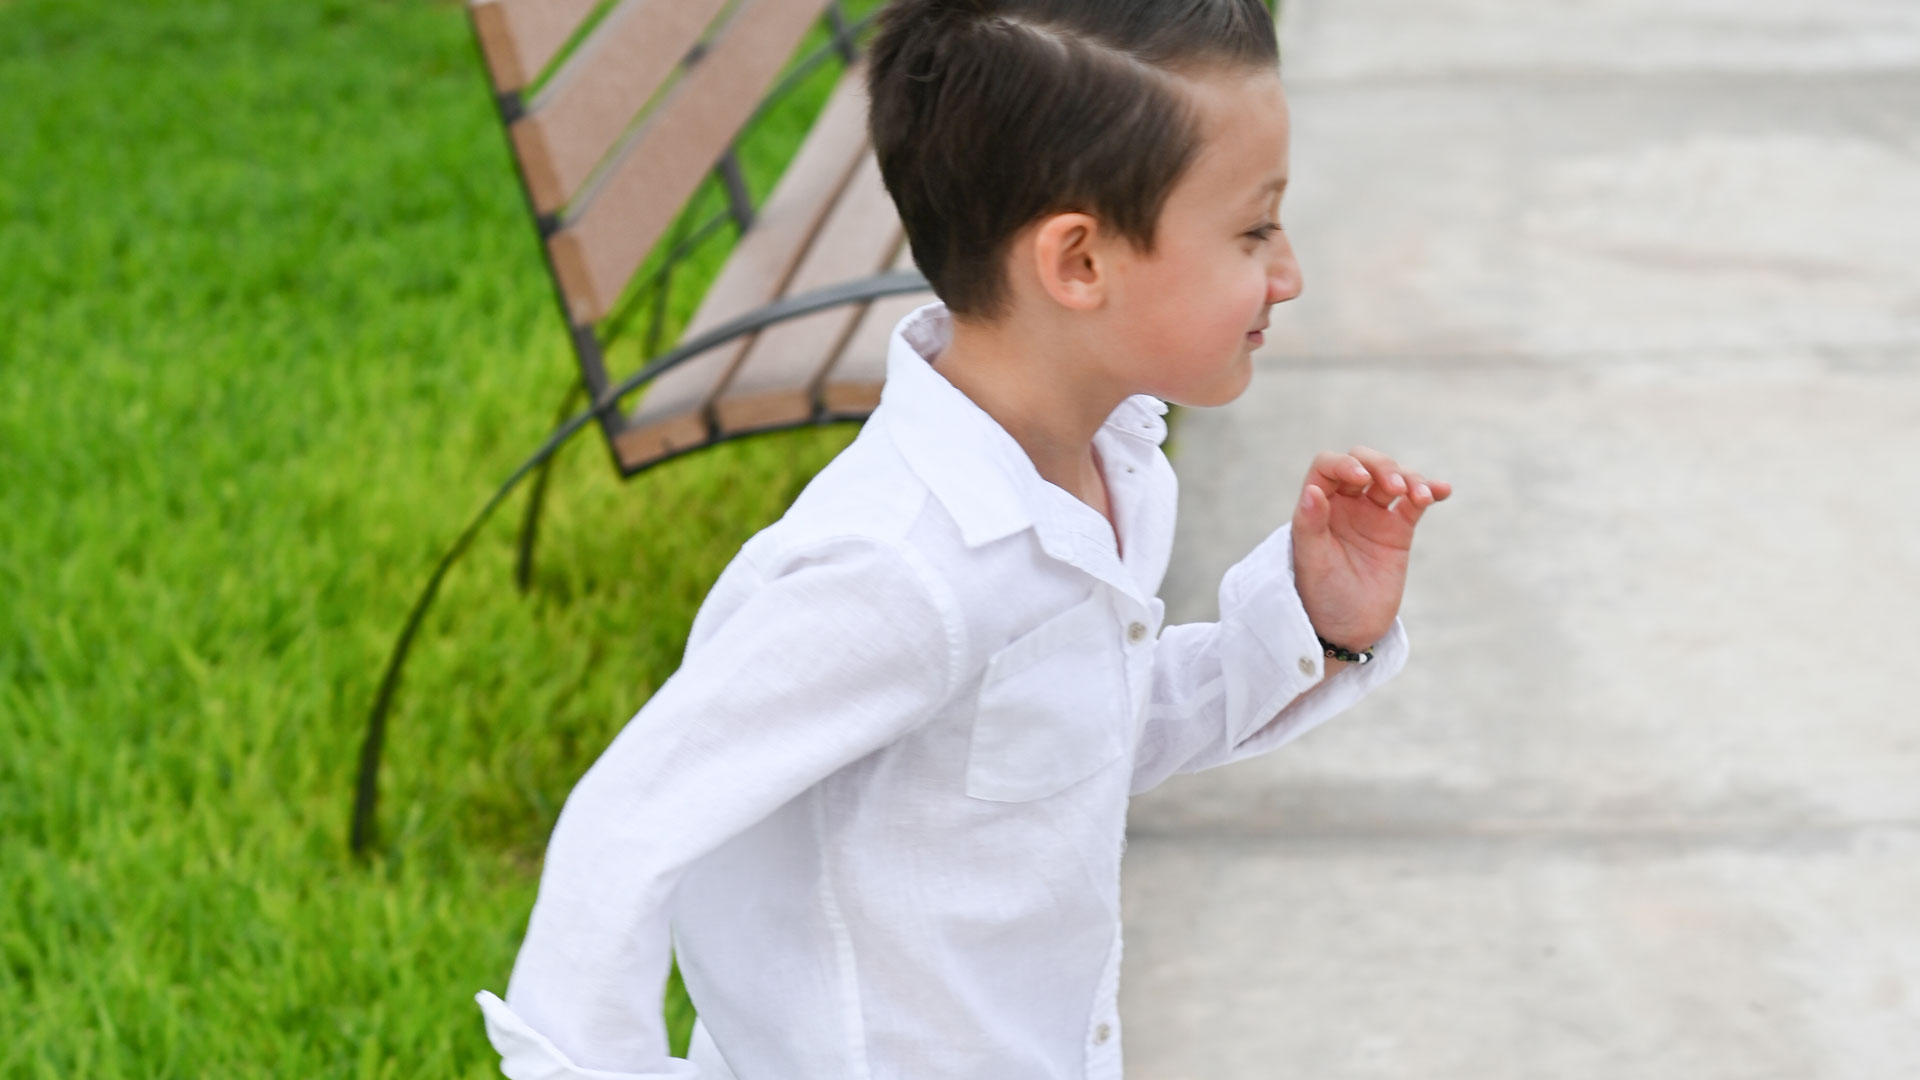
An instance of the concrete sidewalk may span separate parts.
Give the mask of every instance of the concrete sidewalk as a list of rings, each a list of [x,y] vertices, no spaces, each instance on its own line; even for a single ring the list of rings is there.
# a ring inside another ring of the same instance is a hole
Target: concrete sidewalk
[[[1289,0],[1283,36],[1294,123],[1294,182],[1283,215],[1308,282],[1302,298],[1279,309],[1251,391],[1229,408],[1183,412],[1171,445],[1182,480],[1182,530],[1166,592],[1170,621],[1212,617],[1220,572],[1287,516],[1311,453],[1366,442],[1456,484],[1458,494],[1423,523],[1405,615],[1414,649],[1409,670],[1364,705],[1273,756],[1173,781],[1134,801],[1125,871],[1122,1011],[1129,1080],[1236,1080],[1255,1077],[1517,1080],[1920,1077],[1920,391],[1920,5],[1903,0]]]

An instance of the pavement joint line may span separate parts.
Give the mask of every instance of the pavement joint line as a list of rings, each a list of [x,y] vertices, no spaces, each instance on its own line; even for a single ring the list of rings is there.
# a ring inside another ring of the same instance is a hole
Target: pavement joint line
[[[1647,826],[1476,826],[1468,822],[1454,827],[1383,826],[1325,827],[1296,830],[1264,830],[1204,825],[1130,828],[1127,835],[1129,851],[1144,847],[1172,847],[1249,853],[1252,848],[1278,855],[1343,857],[1366,854],[1396,854],[1411,851],[1443,856],[1464,851],[1500,854],[1658,854],[1683,855],[1714,851],[1821,853],[1854,848],[1863,841],[1891,839],[1920,842],[1920,819],[1792,825],[1690,826],[1679,822]]]
[[[1809,373],[1920,374],[1920,339],[1905,341],[1839,345],[1793,345],[1733,348],[1717,347],[1659,349],[1484,352],[1368,353],[1319,352],[1294,354],[1268,352],[1255,355],[1254,362],[1259,367],[1314,370],[1348,368],[1395,371],[1482,370],[1507,371],[1629,371],[1645,368],[1700,371],[1763,363],[1779,369],[1797,369]]]
[[[1395,74],[1379,73],[1288,77],[1283,56],[1281,73],[1289,94],[1445,87],[1473,90],[1511,90],[1518,86],[1535,89],[1599,90],[1618,94],[1623,79],[1630,79],[1636,89],[1659,85],[1674,89],[1695,87],[1717,89],[1748,83],[1777,87],[1787,82],[1857,86],[1885,82],[1920,82],[1920,66],[1857,69],[1727,68],[1650,69],[1646,70],[1609,68],[1601,66],[1562,69],[1502,68],[1479,70],[1447,70]]]

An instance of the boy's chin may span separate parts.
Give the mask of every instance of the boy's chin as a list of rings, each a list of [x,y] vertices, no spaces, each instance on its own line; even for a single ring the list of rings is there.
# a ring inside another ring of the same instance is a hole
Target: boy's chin
[[[1197,409],[1207,409],[1232,402],[1254,382],[1254,357],[1251,350],[1241,349],[1240,354],[1216,369],[1217,375],[1204,383],[1194,379],[1181,379],[1176,387],[1165,384],[1147,392],[1170,405],[1183,405]]]
[[[1230,392],[1205,395],[1185,395],[1178,397],[1166,397],[1162,399],[1172,405],[1196,408],[1213,408],[1227,405],[1238,399],[1244,390]]]
[[[1253,369],[1250,353],[1243,351],[1238,360],[1220,379],[1204,387],[1188,388],[1178,395],[1163,398],[1170,403],[1186,407],[1216,407],[1228,404],[1240,397],[1251,385]]]

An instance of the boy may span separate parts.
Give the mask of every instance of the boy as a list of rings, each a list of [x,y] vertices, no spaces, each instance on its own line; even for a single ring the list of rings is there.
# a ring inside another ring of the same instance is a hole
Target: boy
[[[872,140],[917,261],[939,297],[895,329],[882,401],[854,442],[813,480],[782,519],[747,542],[699,609],[682,664],[581,779],[561,812],[506,999],[478,996],[508,1077],[696,1077],[725,1080],[1056,1080],[1119,1076],[1119,871],[1128,798],[1166,779],[1271,751],[1349,705],[1405,663],[1398,611],[1415,523],[1450,490],[1368,449],[1316,457],[1292,517],[1224,575],[1218,622],[1162,627],[1158,592],[1174,534],[1175,478],[1162,450],[1165,404],[1224,405],[1244,390],[1271,306],[1298,295],[1300,273],[1275,217],[1288,170],[1288,129],[1272,21],[1259,0],[894,0],[869,55]],[[700,1016],[688,1061],[668,1057],[660,1007],[671,943]]]

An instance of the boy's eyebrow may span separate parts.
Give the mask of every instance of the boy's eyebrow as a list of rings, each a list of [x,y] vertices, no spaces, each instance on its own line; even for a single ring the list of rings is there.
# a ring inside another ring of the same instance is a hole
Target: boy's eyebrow
[[[1271,193],[1283,193],[1289,181],[1289,177],[1281,176],[1270,179],[1254,194],[1253,199],[1257,200]]]

